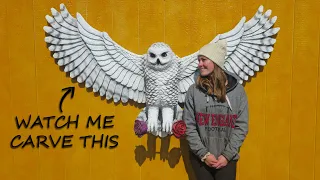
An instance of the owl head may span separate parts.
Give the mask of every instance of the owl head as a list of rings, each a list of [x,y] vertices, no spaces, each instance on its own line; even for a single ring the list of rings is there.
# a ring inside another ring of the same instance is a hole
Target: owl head
[[[161,42],[159,42],[152,44],[149,48],[147,54],[147,58],[146,56],[148,66],[154,69],[159,70],[165,69],[169,67],[172,62],[175,58],[175,55],[169,46],[169,45],[166,44]]]

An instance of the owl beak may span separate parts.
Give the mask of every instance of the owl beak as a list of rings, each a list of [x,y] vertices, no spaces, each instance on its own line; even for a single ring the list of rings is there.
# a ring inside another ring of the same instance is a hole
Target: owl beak
[[[157,65],[160,65],[161,63],[159,59],[157,59]]]

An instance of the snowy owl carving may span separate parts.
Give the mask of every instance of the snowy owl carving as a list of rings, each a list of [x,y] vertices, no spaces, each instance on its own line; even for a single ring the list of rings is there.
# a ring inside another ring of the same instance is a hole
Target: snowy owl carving
[[[149,48],[146,54],[140,55],[134,53],[127,50],[118,44],[105,32],[100,32],[89,25],[78,12],[75,18],[69,13],[64,4],[60,4],[60,14],[56,9],[51,8],[52,16],[47,15],[46,18],[50,26],[45,26],[44,29],[49,35],[44,39],[49,45],[49,50],[54,52],[53,57],[58,60],[58,66],[64,66],[64,72],[70,72],[70,78],[76,78],[78,83],[84,83],[87,88],[92,88],[93,92],[97,92],[108,99],[113,99],[115,103],[121,101],[125,103],[131,100],[136,102],[145,104],[145,108],[141,112],[137,118],[147,123],[149,133],[162,137],[172,134],[172,126],[174,121],[181,119],[182,115],[182,110],[178,103],[184,103],[186,93],[188,89],[195,81],[197,74],[197,52],[181,58],[174,54],[169,45],[159,42],[152,44]],[[266,65],[266,61],[273,50],[273,46],[276,41],[273,37],[281,28],[272,28],[278,17],[269,18],[271,14],[271,9],[262,14],[264,6],[260,6],[255,15],[247,23],[244,16],[233,29],[225,33],[217,35],[211,42],[215,42],[222,39],[227,40],[227,51],[225,67],[229,71],[234,73],[240,78],[242,83],[259,71],[259,67]]]

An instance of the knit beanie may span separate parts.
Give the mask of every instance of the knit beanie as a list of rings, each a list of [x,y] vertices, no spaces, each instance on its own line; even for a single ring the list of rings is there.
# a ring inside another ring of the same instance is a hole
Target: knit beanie
[[[214,43],[210,43],[204,46],[199,50],[199,54],[197,55],[202,55],[207,57],[208,58],[220,67],[220,68],[225,69],[224,67],[225,57],[227,53],[227,41],[225,40],[220,40]]]

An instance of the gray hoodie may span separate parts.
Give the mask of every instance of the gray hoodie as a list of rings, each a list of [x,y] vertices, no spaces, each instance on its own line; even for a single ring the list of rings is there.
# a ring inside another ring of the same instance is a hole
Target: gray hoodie
[[[238,83],[238,80],[235,75],[227,71],[226,72],[228,78],[227,97],[227,101],[223,103],[217,101],[215,96],[209,96],[204,89],[200,89],[194,83],[189,89],[186,95],[185,105],[183,113],[183,118],[187,126],[186,133],[186,138],[189,144],[191,151],[201,159],[208,151],[217,158],[221,155],[225,156],[228,161],[233,160],[238,160],[240,148],[248,132],[248,105],[246,93],[242,85]]]

